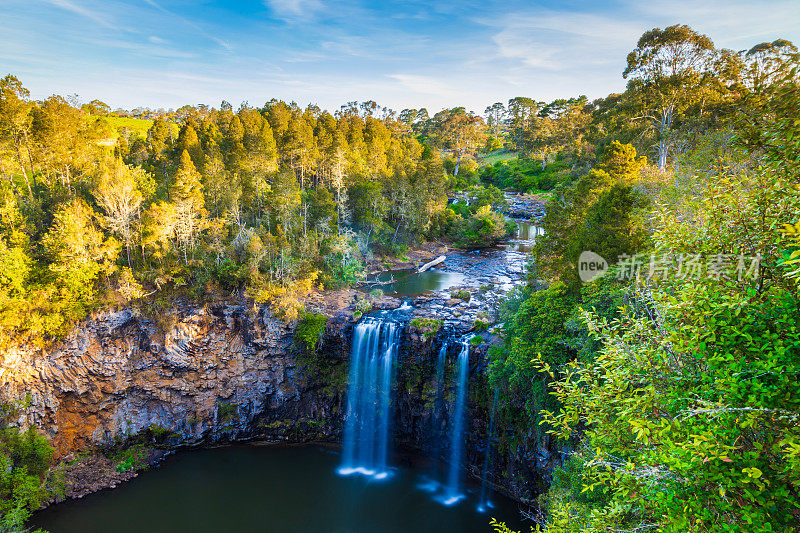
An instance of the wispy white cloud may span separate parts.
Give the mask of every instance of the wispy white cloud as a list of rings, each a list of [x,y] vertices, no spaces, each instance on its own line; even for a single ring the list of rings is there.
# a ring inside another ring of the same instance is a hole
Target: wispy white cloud
[[[233,48],[230,43],[208,32],[199,25],[191,20],[165,8],[154,0],[144,0],[145,3],[159,11],[172,17],[178,20],[197,31],[201,35],[214,42],[222,48],[229,52],[233,51]]]
[[[800,4],[795,0],[771,0],[767,2],[753,2],[749,0],[707,0],[700,2],[689,0],[669,0],[660,2],[631,2],[630,7],[636,11],[644,21],[652,21],[654,26],[665,26],[678,23],[687,24],[700,32],[708,34],[718,45],[733,48],[748,47],[764,40],[773,40],[778,37],[790,38],[797,33],[800,26]]]
[[[270,8],[276,17],[288,21],[307,20],[315,16],[324,7],[321,1],[317,0],[265,0],[266,7]]]
[[[680,0],[546,3],[521,0],[260,0],[256,2],[188,2],[184,0],[0,0],[0,19],[5,30],[0,56],[5,69],[19,75],[37,99],[56,92],[67,94],[78,92],[89,99],[97,97],[116,106],[174,106],[198,102],[241,101],[262,102],[272,97],[314,103],[331,110],[349,100],[372,99],[396,109],[424,106],[433,111],[444,106],[462,105],[479,112],[492,102],[525,95],[544,101],[583,93],[594,99],[623,89],[624,58],[645,30],[683,22],[710,36],[718,45],[738,49],[780,37],[800,41],[800,7],[795,0],[709,0]]]
[[[625,22],[613,17],[591,14],[540,9],[521,13],[516,13],[482,22],[497,29],[492,39],[499,57],[518,60],[528,67],[558,71],[605,64],[619,61],[619,50],[630,46],[642,32],[641,25],[635,22]]]
[[[96,11],[80,5],[70,0],[43,0],[44,2],[69,11],[87,18],[107,28],[117,29],[117,26],[108,20],[102,15]]]

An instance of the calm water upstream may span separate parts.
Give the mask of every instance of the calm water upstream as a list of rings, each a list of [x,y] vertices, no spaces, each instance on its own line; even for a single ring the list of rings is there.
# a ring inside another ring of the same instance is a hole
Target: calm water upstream
[[[525,253],[531,253],[537,236],[544,234],[542,228],[528,221],[516,220],[517,224],[517,229],[514,237],[508,240],[507,245],[509,250]]]
[[[368,288],[379,288],[389,295],[400,297],[410,297],[419,295],[429,291],[445,290],[460,284],[464,281],[465,276],[460,273],[446,272],[434,268],[421,273],[415,273],[414,269],[395,270],[383,272],[373,277],[371,281],[383,282],[395,280],[387,284],[377,284]]]
[[[486,514],[476,513],[477,497],[475,486],[468,498],[451,507],[441,505],[419,487],[424,481],[418,470],[399,467],[388,480],[371,481],[361,476],[340,477],[335,471],[341,460],[339,453],[312,446],[289,447],[236,446],[232,447],[181,452],[169,458],[160,466],[117,488],[51,507],[35,516],[35,525],[54,533],[274,533],[488,533],[490,516],[517,526],[517,508],[511,501],[494,495],[495,508]]]

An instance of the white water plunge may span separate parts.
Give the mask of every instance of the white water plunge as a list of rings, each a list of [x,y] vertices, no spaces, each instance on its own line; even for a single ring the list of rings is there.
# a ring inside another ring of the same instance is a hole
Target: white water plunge
[[[450,450],[450,459],[448,479],[444,497],[442,501],[445,505],[453,505],[465,497],[461,490],[461,470],[460,466],[464,445],[464,423],[468,384],[470,341],[474,335],[469,335],[461,338],[461,349],[456,364],[456,392],[452,412]]]
[[[352,340],[347,412],[344,431],[342,465],[338,471],[341,475],[360,474],[378,479],[385,479],[389,474],[388,456],[391,419],[391,398],[394,361],[397,353],[402,325],[387,313],[380,316],[366,317],[355,326]]]

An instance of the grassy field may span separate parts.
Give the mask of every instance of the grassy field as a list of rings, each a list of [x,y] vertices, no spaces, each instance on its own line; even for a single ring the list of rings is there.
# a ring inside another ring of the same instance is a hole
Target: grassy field
[[[123,129],[127,129],[131,133],[133,137],[146,137],[148,129],[152,126],[153,121],[151,120],[123,117],[105,117],[116,130],[119,134]]]
[[[511,160],[517,158],[517,152],[514,151],[499,150],[484,154],[478,157],[478,163],[481,165],[491,165],[499,161],[506,161]]]
[[[119,117],[107,116],[101,118],[110,124],[116,131],[118,137],[126,128],[130,133],[130,139],[139,138],[145,138],[149,129],[153,122],[152,120],[124,117]],[[173,130],[173,133],[176,139],[180,129],[179,124],[169,123]],[[99,117],[87,115],[87,120],[95,120]]]

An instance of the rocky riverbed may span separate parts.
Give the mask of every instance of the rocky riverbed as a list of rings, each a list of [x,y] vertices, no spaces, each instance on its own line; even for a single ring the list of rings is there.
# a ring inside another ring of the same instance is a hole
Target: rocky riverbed
[[[527,219],[539,221],[544,217],[547,198],[539,194],[509,193],[505,193],[506,200],[508,203],[508,207],[505,211],[506,215],[513,218]]]

